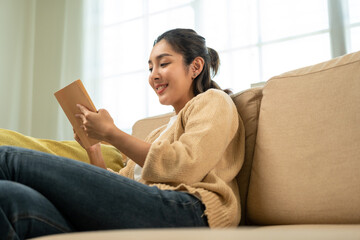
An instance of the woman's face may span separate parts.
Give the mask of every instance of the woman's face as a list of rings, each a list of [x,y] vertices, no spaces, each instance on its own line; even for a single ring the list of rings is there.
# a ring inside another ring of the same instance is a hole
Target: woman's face
[[[164,40],[160,40],[152,49],[149,60],[149,69],[150,73],[149,78],[149,83],[156,93],[158,95],[160,103],[164,105],[172,105],[177,113],[183,108],[188,101],[194,97],[192,86],[193,75],[189,69],[184,65],[183,56],[172,49],[171,45]]]

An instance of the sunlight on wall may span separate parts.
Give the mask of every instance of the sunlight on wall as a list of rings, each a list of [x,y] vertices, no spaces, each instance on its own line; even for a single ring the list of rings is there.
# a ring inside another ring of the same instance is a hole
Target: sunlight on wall
[[[101,53],[100,105],[111,112],[118,126],[127,132],[137,119],[172,111],[171,107],[160,105],[156,96],[148,85],[147,61],[154,39],[164,31],[174,28],[192,28],[207,39],[207,45],[218,51],[221,61],[219,75],[214,78],[222,88],[229,88],[236,92],[250,88],[251,84],[265,81],[275,75],[288,71],[330,59],[331,53],[329,26],[328,0],[305,0],[299,1],[277,0],[258,0],[254,1],[240,0],[171,0],[134,0],[130,1],[112,0],[102,0],[101,11]],[[349,44],[348,51],[355,51],[360,49],[360,1],[348,0],[349,27]]]

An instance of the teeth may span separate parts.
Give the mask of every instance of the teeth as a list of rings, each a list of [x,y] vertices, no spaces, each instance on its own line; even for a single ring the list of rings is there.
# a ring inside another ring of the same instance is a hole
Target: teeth
[[[158,86],[157,90],[161,90],[165,88],[167,85],[163,85],[159,87]]]

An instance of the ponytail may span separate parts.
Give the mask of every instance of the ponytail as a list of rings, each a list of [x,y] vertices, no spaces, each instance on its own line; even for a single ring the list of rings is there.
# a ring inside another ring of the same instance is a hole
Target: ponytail
[[[210,58],[210,64],[211,74],[213,78],[217,73],[220,65],[220,59],[218,53],[213,49],[208,47],[207,50],[208,50],[208,54]]]
[[[211,77],[213,77],[217,74],[220,64],[220,59],[218,53],[213,49],[209,47],[207,48],[210,59],[209,64],[210,62],[210,67]],[[222,89],[214,80],[210,79],[210,88],[212,88],[222,90],[228,94],[232,94],[232,91],[229,89]]]

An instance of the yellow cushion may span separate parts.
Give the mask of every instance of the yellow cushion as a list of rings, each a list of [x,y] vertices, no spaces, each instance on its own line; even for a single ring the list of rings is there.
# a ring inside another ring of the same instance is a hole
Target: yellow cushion
[[[0,145],[16,146],[31,149],[48,153],[72,159],[78,160],[84,162],[89,163],[86,151],[75,141],[59,141],[44,139],[40,139],[23,135],[23,134],[13,131],[4,129],[0,129]],[[120,151],[114,147],[110,145],[106,145],[102,144],[101,147],[102,153],[107,167],[112,169],[115,171],[119,171],[123,166],[123,157]]]

